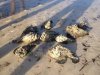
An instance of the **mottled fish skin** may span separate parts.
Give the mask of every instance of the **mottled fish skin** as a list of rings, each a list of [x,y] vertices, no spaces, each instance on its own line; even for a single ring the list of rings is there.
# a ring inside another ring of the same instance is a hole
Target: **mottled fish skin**
[[[55,41],[55,39],[58,34],[57,32],[49,30],[45,30],[41,35],[40,40],[44,42],[49,42],[52,41],[50,42]]]
[[[76,25],[68,26],[66,28],[66,32],[72,36],[72,37],[77,38],[82,37],[89,34],[88,32],[80,28],[75,24]]]
[[[63,62],[67,60],[67,58],[70,58],[72,60],[73,63],[76,63],[79,62],[79,58],[77,56],[73,55],[73,53],[68,49],[60,45],[58,45],[52,48],[52,49],[48,50],[48,55],[57,61],[62,62],[63,61]],[[63,60],[65,60],[63,61]]]
[[[13,53],[21,58],[25,57],[30,51],[31,53],[32,47],[33,49],[36,45],[34,43],[30,43],[30,44],[22,46],[17,47],[13,52]]]
[[[33,37],[29,39],[31,39],[36,36],[38,40],[39,36],[38,32],[39,34],[39,32],[37,27],[35,26],[31,26],[33,25],[29,26],[28,26],[22,33],[20,37],[12,41],[12,43],[20,43],[25,42],[23,40],[26,36],[29,37],[27,36],[28,34],[30,38],[30,36]],[[35,41],[34,39],[29,42],[30,43],[32,42]]]
[[[52,29],[53,25],[53,21],[51,20],[47,20],[49,21],[44,22],[42,26],[40,27],[43,29],[49,30]]]

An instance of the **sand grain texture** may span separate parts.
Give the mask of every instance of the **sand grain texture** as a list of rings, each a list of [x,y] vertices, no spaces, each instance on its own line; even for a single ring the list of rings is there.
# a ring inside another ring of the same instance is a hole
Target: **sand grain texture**
[[[100,25],[99,27],[100,21],[100,0],[30,0],[29,4],[25,6],[27,7],[27,9],[16,14],[5,18],[4,19],[0,19],[0,75],[100,75],[100,57],[99,57],[95,60],[91,60],[100,54]],[[15,39],[20,36],[23,30],[28,26],[32,24],[32,25],[37,26],[41,25],[44,22],[48,20],[48,19],[52,19],[53,23],[54,30],[63,34],[66,26],[69,25],[73,24],[81,20],[87,20],[89,25],[92,27],[92,28],[87,36],[80,38],[77,39],[77,42],[69,44],[68,44],[65,46],[74,52],[76,52],[80,59],[80,62],[76,64],[72,63],[72,62],[69,58],[65,64],[59,64],[54,62],[54,60],[50,59],[47,54],[47,50],[54,45],[55,45],[55,42],[47,43],[41,43],[34,49],[33,49],[31,53],[24,58],[22,59],[19,58],[13,54],[13,51],[17,46],[18,48],[18,44],[14,44],[10,42],[14,39]],[[63,24],[58,26],[58,23],[57,23],[60,19],[64,19]],[[86,47],[82,44],[85,43],[86,43],[90,45],[90,47]],[[89,62],[90,60],[91,62],[89,63],[83,68],[83,65],[87,62]],[[26,1],[26,5],[28,3],[28,0],[24,0]],[[87,48],[87,50],[84,50],[84,48]]]

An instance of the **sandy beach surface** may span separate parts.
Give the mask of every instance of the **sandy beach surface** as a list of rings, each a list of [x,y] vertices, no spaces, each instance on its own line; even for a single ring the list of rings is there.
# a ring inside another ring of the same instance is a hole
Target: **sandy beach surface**
[[[0,75],[100,75],[100,25],[100,0],[29,0],[25,0],[26,5],[26,9],[25,10],[20,12],[21,13],[15,13],[17,14],[1,19],[0,20]],[[77,56],[79,56],[80,60],[77,64],[73,63],[72,62],[69,58],[66,63],[62,64],[59,64],[55,62],[55,60],[50,58],[47,53],[48,49],[55,45],[55,42],[47,43],[45,43],[41,42],[36,48],[32,50],[32,52],[25,57],[24,58],[20,58],[14,55],[13,52],[14,49],[20,45],[18,44],[13,44],[12,41],[13,40],[20,36],[20,35],[27,26],[31,25],[35,26],[39,26],[48,19],[50,19],[52,20],[54,24],[53,29],[56,31],[63,33],[63,30],[64,32],[66,26],[69,25],[75,24],[75,23],[80,21],[85,20],[87,21],[89,26],[92,28],[87,36],[79,38],[78,38],[76,42],[70,44],[66,44],[67,48],[75,52],[76,52]],[[87,46],[88,45],[87,49],[83,49],[86,47],[83,44],[84,42]],[[4,0],[2,0],[2,2],[0,2],[0,6],[3,4]],[[60,20],[63,20],[63,23],[59,23]],[[9,4],[9,0],[8,1]]]

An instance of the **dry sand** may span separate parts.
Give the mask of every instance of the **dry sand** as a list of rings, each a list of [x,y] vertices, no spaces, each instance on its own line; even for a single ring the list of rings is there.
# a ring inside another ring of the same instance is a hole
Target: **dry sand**
[[[44,0],[44,2],[40,3],[33,8],[28,9],[21,12],[12,16],[5,18],[0,20],[0,75],[100,75],[100,57],[98,57],[97,56],[100,54],[100,26],[99,28],[100,20],[100,0]],[[72,51],[76,52],[80,59],[80,62],[76,64],[72,63],[72,62],[69,58],[65,64],[59,64],[54,62],[56,61],[50,59],[47,54],[47,52],[48,48],[52,47],[55,43],[41,43],[34,49],[32,51],[29,55],[24,58],[23,59],[19,58],[13,54],[13,50],[19,45],[15,44],[12,44],[11,41],[19,36],[26,27],[32,24],[32,25],[37,26],[41,25],[44,21],[49,20],[47,19],[52,19],[54,23],[54,30],[63,33],[63,31],[66,26],[74,23],[84,19],[88,21],[88,23],[92,28],[87,36],[80,38],[77,39],[77,42],[70,44],[65,45]],[[60,25],[57,23],[60,19],[64,19],[64,21],[62,25]],[[88,44],[87,50],[84,50],[85,47],[81,44],[83,43]],[[84,66],[85,62],[88,62],[88,65],[87,63],[83,69],[82,67]],[[97,57],[94,61],[92,60],[96,57]],[[36,0],[39,1],[43,1],[41,0]],[[35,55],[39,55],[38,57]],[[27,1],[29,0],[25,0]],[[40,61],[39,59],[40,57]]]

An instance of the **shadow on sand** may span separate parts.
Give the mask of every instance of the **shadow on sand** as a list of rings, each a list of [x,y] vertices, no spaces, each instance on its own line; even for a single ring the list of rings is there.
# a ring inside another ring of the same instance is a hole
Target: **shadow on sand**
[[[71,18],[71,19],[75,18],[75,20],[79,19],[83,14],[85,11],[85,9],[86,11],[91,4],[92,4],[93,0],[88,0],[90,1],[84,0],[77,0],[70,5],[61,11],[59,12],[50,19],[56,20],[56,16],[58,18],[59,16],[59,20],[60,19],[69,12],[72,11],[72,13],[70,13],[70,14],[67,18],[67,19]],[[17,67],[11,75],[18,74],[20,71],[21,75],[24,75],[27,71],[28,73],[29,69],[30,69],[38,62],[36,61],[33,63],[32,61],[31,64],[27,64],[29,65],[25,64],[29,57],[27,57],[21,64],[21,65]],[[76,52],[77,48],[77,43],[76,42],[68,45],[67,46],[68,48],[74,52]],[[21,68],[22,64],[23,66],[27,65],[27,68],[23,68],[25,69]],[[44,49],[47,50],[43,53],[46,53],[48,49],[48,48]],[[42,44],[40,47],[42,47],[42,45],[44,45],[44,46],[48,44]],[[49,49],[51,47],[55,44],[51,44],[53,45],[49,46]],[[37,51],[34,51],[33,54],[34,56],[34,53]],[[33,59],[32,59],[33,61],[35,60]],[[56,30],[58,30],[57,28]]]
[[[50,8],[59,3],[63,1],[64,0],[56,0],[47,6],[39,10],[33,12],[29,14],[29,16],[27,18],[27,14],[25,17],[24,15],[22,19],[22,17],[18,19],[20,19],[21,20],[17,21],[16,20],[5,25],[1,27],[0,26],[0,30],[1,30],[6,27],[11,25],[15,22],[18,22],[28,18],[29,17],[31,17],[31,16],[36,14],[41,11],[43,11]],[[0,50],[3,50],[1,51],[0,51],[0,55],[1,53],[0,58],[1,58],[7,54],[13,49],[17,46],[11,47],[11,44],[8,44],[12,42],[9,42],[9,43],[0,48]],[[10,50],[5,50],[5,47],[8,47],[9,49]],[[40,26],[40,25],[39,24],[39,26]],[[3,53],[4,53],[4,54],[3,55]]]
[[[17,23],[22,21],[26,19],[31,17],[31,16],[35,15],[39,12],[43,11],[52,7],[58,4],[63,1],[65,0],[55,0],[46,6],[38,10],[34,11],[27,15],[27,14],[19,18],[15,19],[15,20],[10,22],[6,24],[1,26],[0,29],[1,30],[7,27],[12,25],[13,23]]]
[[[66,26],[67,22],[72,19],[72,20],[75,19],[74,23],[75,21],[76,23],[76,20],[80,18],[88,8],[93,2],[95,0],[77,0],[75,1],[70,5],[67,7],[66,7],[61,11],[60,11],[55,15],[51,18],[55,23],[55,26],[57,24],[57,20],[60,19],[71,11],[71,12],[67,18],[66,17],[66,21],[68,18],[69,20],[64,23],[61,27],[54,29],[55,31],[59,30],[58,31],[60,30],[62,32],[61,28],[65,26]],[[20,72],[20,75],[25,75],[25,73],[26,73],[38,62],[34,57],[34,56],[40,47],[41,47],[41,50],[45,50],[43,51],[45,55],[46,51],[47,53],[48,48],[52,47],[54,44],[53,43],[51,44],[47,43],[49,44],[45,43],[47,44],[44,43],[41,43],[40,46],[33,51],[32,50],[32,55],[30,58],[30,55],[28,55],[22,63],[10,74],[13,75],[19,75]],[[68,48],[74,52],[76,52],[77,48],[77,42],[70,44],[67,45]],[[53,6],[53,5],[57,5],[55,4],[60,3],[62,0],[58,0],[57,3],[56,2],[56,0],[54,4],[49,5],[50,6],[42,9],[41,10],[42,11]],[[34,15],[37,13],[35,12],[40,12],[40,10],[39,10],[30,14]],[[30,64],[27,64],[28,58],[29,60],[31,57],[31,60]],[[47,45],[45,46],[50,45],[44,49],[43,47],[42,49],[43,46]],[[10,25],[9,23],[7,26],[6,24],[6,26],[1,28],[1,29],[6,27]],[[42,54],[41,59],[43,56]],[[25,20],[27,18],[26,16]],[[25,67],[22,67],[23,66]]]
[[[44,4],[52,1],[54,0],[44,0],[40,1],[42,0],[36,0],[38,1],[34,0],[29,0],[31,1],[27,0],[24,0],[24,8],[22,8],[22,5],[20,4],[22,4],[20,0],[15,0],[15,14],[20,13],[18,12],[25,10],[23,9],[28,10],[41,4],[41,5],[45,5]],[[9,16],[10,14],[10,1],[6,0],[2,0],[1,2],[0,0],[0,11],[3,15],[2,19],[3,18],[5,18]]]

